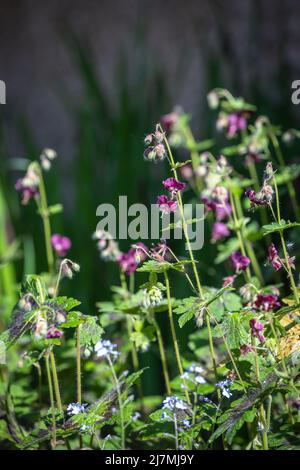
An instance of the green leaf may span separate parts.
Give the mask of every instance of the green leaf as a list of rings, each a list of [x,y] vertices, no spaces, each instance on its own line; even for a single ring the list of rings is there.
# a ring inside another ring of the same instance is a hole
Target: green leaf
[[[262,226],[263,236],[266,236],[273,233],[278,232],[289,229],[295,227],[299,227],[300,223],[294,222],[287,221],[289,222],[287,222],[283,219],[281,219],[280,223],[273,222],[273,223]]]
[[[137,271],[142,272],[147,272],[162,273],[170,269],[183,272],[184,270],[184,266],[191,263],[191,260],[182,260],[178,262],[174,263],[170,263],[166,261],[147,260],[141,267],[137,269]]]
[[[46,288],[45,283],[41,277],[37,275],[26,275],[25,280],[22,285],[21,290],[21,291],[23,295],[29,293],[30,293],[34,296],[35,300],[39,303],[43,303],[48,296],[48,293]]]
[[[54,300],[57,304],[61,306],[64,310],[69,311],[75,307],[79,306],[82,303],[76,299],[69,297],[63,296],[59,296],[61,297],[56,297]]]
[[[86,347],[93,345],[95,345],[101,338],[104,331],[102,327],[97,323],[97,319],[98,318],[90,316],[92,317],[85,317],[85,321],[82,325],[81,327],[80,342],[81,346]]]

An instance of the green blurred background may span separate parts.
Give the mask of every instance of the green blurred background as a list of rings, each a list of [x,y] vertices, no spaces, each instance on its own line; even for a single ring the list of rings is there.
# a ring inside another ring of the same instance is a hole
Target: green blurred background
[[[179,105],[193,116],[192,127],[199,139],[211,137],[215,132],[213,118],[207,107],[206,94],[212,87],[221,86],[256,103],[261,113],[268,113],[273,122],[295,127],[299,124],[299,111],[290,101],[292,81],[300,78],[299,63],[299,6],[296,1],[178,1],[142,0],[110,1],[52,1],[48,4],[41,2],[4,0],[1,5],[3,22],[0,33],[0,79],[5,81],[7,89],[7,104],[0,107],[0,258],[4,256],[10,243],[16,239],[20,242],[19,259],[0,271],[0,303],[2,324],[16,298],[16,285],[25,273],[40,272],[46,268],[42,228],[33,204],[23,208],[14,189],[14,183],[30,159],[36,158],[44,147],[56,148],[59,157],[46,179],[50,204],[62,202],[65,213],[52,218],[53,231],[65,234],[71,238],[73,244],[70,257],[81,265],[81,273],[71,282],[65,284],[65,292],[82,300],[84,309],[91,314],[96,314],[95,302],[109,297],[111,284],[118,283],[118,272],[115,266],[100,261],[92,237],[97,223],[96,207],[103,202],[117,203],[119,195],[127,195],[129,204],[137,202],[152,203],[161,190],[160,183],[167,171],[164,165],[149,165],[143,159],[143,139],[162,115]],[[211,266],[211,249],[207,244],[201,252],[202,265],[206,270],[208,284],[219,284],[224,272]],[[180,281],[174,287],[180,296],[186,293]],[[120,247],[126,251],[129,247],[125,241]]]

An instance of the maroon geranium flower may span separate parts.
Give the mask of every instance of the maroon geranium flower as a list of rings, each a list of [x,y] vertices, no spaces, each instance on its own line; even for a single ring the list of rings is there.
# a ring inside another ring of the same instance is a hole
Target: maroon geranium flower
[[[159,209],[163,214],[167,214],[172,212],[176,212],[177,208],[177,202],[170,199],[165,195],[159,195],[157,199],[157,205],[159,208]]]
[[[161,117],[161,123],[163,128],[167,133],[171,132],[173,127],[176,123],[178,119],[178,113],[174,112],[171,112]]]
[[[245,256],[238,252],[234,252],[230,257],[230,262],[231,260],[232,265],[236,272],[239,272],[246,269],[249,265],[250,263],[250,259],[246,256]]]
[[[224,237],[228,237],[230,235],[230,231],[227,226],[227,225],[221,222],[215,222],[213,226],[212,233],[212,241],[215,242],[216,242]]]
[[[256,318],[254,318],[250,320],[249,323],[251,330],[251,334],[253,337],[258,339],[260,343],[264,343],[265,342],[265,338],[262,332],[263,332],[264,327],[263,324],[259,322]]]
[[[51,325],[47,332],[46,337],[47,339],[51,339],[58,338],[62,337],[63,334],[55,325]]]
[[[271,264],[272,264],[273,268],[277,271],[282,267],[282,263],[277,250],[274,244],[273,243],[269,246],[268,251],[268,259]]]
[[[127,253],[123,253],[119,256],[117,260],[123,272],[127,274],[131,274],[135,272],[138,266],[138,263],[136,259],[136,253],[135,249],[131,248]]]
[[[228,125],[227,134],[229,138],[234,137],[237,133],[237,132],[241,130],[245,130],[247,126],[247,121],[244,115],[242,114],[233,113],[228,115]]]
[[[57,256],[61,257],[65,257],[67,253],[70,249],[72,244],[70,239],[68,237],[60,235],[61,234],[54,234],[51,238],[51,243],[54,250]]]
[[[181,182],[172,177],[170,177],[162,182],[162,183],[164,186],[169,192],[172,198],[174,198],[178,192],[186,188],[186,183]]]
[[[24,180],[22,179],[18,179],[15,185],[15,189],[21,194],[22,202],[23,205],[27,205],[31,198],[38,197],[39,193],[38,187],[34,185],[30,186],[24,184]]]
[[[251,345],[245,344],[240,347],[240,354],[243,356],[247,355],[247,354],[253,350]]]
[[[253,308],[257,310],[266,311],[266,312],[271,311],[280,306],[280,302],[278,300],[277,296],[276,296],[272,294],[266,294],[260,293],[255,296],[252,303]]]

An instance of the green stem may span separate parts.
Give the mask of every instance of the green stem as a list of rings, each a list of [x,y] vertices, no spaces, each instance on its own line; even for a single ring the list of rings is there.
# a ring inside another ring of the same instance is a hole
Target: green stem
[[[272,130],[270,126],[269,128],[269,133],[275,152],[277,159],[281,169],[285,169],[285,163],[284,158],[278,139],[276,135]],[[300,221],[300,211],[299,206],[297,201],[295,189],[293,183],[290,181],[287,182],[287,187],[292,204],[294,213],[297,221]]]
[[[282,230],[280,230],[279,233],[285,260],[286,268],[287,269],[291,285],[291,287],[294,297],[296,304],[299,304],[299,296],[297,287],[294,278],[290,264],[287,249]],[[273,177],[274,188],[275,190],[276,205],[277,211],[277,222],[280,223],[281,219],[280,205],[278,188],[276,183],[275,174]]]
[[[200,298],[204,299],[203,292],[196,264],[191,246],[189,237],[188,232],[187,225],[184,214],[182,198],[179,191],[177,195],[177,200],[181,216],[183,229],[186,242],[188,249],[189,255],[192,265],[197,287]],[[215,377],[217,381],[218,379],[216,369],[216,359],[214,349],[211,329],[209,324],[209,320],[206,316],[206,323],[208,328],[208,332],[210,352],[211,357],[214,369]],[[175,168],[175,164],[172,152],[166,137],[164,137],[164,141],[167,149],[171,166],[175,178],[178,182],[178,176]]]
[[[125,432],[124,417],[124,413],[122,399],[120,386],[119,381],[115,372],[115,370],[113,364],[109,355],[107,355],[107,358],[112,374],[115,384],[117,391],[119,407],[120,414],[121,428],[121,446],[122,450],[125,450]]]
[[[80,324],[77,328],[76,341],[76,359],[77,379],[77,402],[81,404],[82,402],[82,395],[81,374],[81,349],[80,345],[81,333],[81,326]],[[79,446],[81,450],[83,444],[81,435],[79,435]]]
[[[53,351],[50,351],[50,359],[52,372],[53,378],[54,387],[56,400],[57,406],[60,412],[63,413],[62,403],[61,398],[59,386],[58,376],[56,366],[55,357]]]
[[[47,198],[45,187],[42,170],[38,163],[39,175],[39,182],[40,204],[40,214],[43,222],[45,242],[46,252],[47,256],[48,268],[50,273],[53,271],[54,259],[51,241],[51,227],[50,223],[48,207]]]
[[[170,287],[169,278],[167,272],[168,271],[164,271],[165,282],[167,295],[168,309],[169,319],[171,330],[173,342],[175,353],[177,364],[180,376],[182,376],[184,372],[181,360],[181,357],[177,338],[176,331],[174,323],[172,306],[171,301]],[[186,399],[189,404],[191,403],[190,400],[189,395],[185,386],[185,391]]]
[[[153,311],[153,324],[155,328],[158,341],[159,348],[161,361],[163,372],[166,388],[167,394],[171,396],[171,388],[169,375],[167,366],[167,362],[166,358],[164,345],[160,327],[159,326],[157,322],[155,317],[155,313]]]
[[[52,382],[50,370],[49,361],[49,357],[48,352],[45,356],[45,361],[47,376],[49,392],[51,411],[52,417],[52,421],[53,441],[53,447],[57,446],[56,445],[56,427],[55,408],[54,399]]]
[[[265,411],[263,404],[263,403],[260,406],[259,411],[259,415],[262,428],[262,430],[263,450],[268,450],[268,444],[267,427]],[[252,340],[252,344],[254,351],[255,364],[255,368],[256,376],[259,383],[260,381],[260,374],[259,359],[257,349],[255,342],[255,341],[254,337]]]

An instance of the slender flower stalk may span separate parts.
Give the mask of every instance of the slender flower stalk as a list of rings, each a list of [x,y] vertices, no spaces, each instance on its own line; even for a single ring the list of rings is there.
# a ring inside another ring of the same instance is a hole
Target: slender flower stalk
[[[269,122],[269,134],[272,144],[274,148],[277,159],[281,169],[284,169],[286,165],[285,164],[284,157],[277,137],[270,124]],[[286,184],[292,204],[293,210],[297,221],[299,222],[300,220],[300,210],[296,196],[296,194],[294,186],[292,182],[288,181]]]
[[[51,241],[51,229],[47,199],[46,191],[45,186],[43,175],[40,165],[36,163],[38,169],[39,175],[39,194],[40,192],[39,206],[40,214],[43,222],[45,242],[46,252],[49,272],[52,273],[54,265],[54,258],[52,246]]]
[[[192,265],[198,291],[200,298],[203,298],[203,292],[193,253],[191,246],[189,237],[188,232],[187,225],[184,214],[182,198],[179,190],[177,196],[177,200],[182,220],[182,224],[185,238],[187,245],[190,258]],[[211,357],[214,371],[216,379],[217,381],[216,358],[214,350],[212,335],[208,315],[205,315],[205,318],[208,331],[210,352]],[[170,164],[175,178],[178,182],[178,177],[172,152],[166,136],[164,134],[164,142],[166,146]],[[162,127],[161,130],[163,132]]]
[[[76,382],[77,388],[77,402],[82,405],[82,395],[81,374],[81,343],[80,345],[81,337],[81,326],[80,324],[77,328],[76,333],[76,359],[77,379],[77,384]],[[82,441],[82,437],[83,436],[79,435],[79,446],[81,449],[83,444]]]
[[[57,370],[56,365],[55,357],[53,352],[51,349],[50,354],[50,360],[52,372],[54,387],[55,394],[57,406],[60,412],[63,413],[63,410],[61,397],[59,385]]]
[[[107,354],[106,357],[111,370],[117,391],[119,407],[120,416],[121,434],[121,446],[122,450],[126,450],[126,443],[125,428],[124,413],[122,397],[121,391],[120,384],[115,371],[111,358],[109,354]]]
[[[249,257],[251,261],[251,265],[252,265],[256,275],[260,281],[262,286],[264,283],[264,281],[262,273],[256,256],[251,244],[252,243],[247,240],[245,240],[245,248]],[[238,217],[243,220],[244,216],[242,206],[240,200],[240,199],[236,194],[234,197],[235,206],[237,213]],[[244,239],[243,232],[243,228],[241,228],[241,235],[242,239]]]
[[[169,319],[171,330],[173,342],[175,353],[178,369],[180,375],[181,377],[184,373],[183,367],[182,365],[180,352],[177,338],[176,331],[174,323],[172,306],[171,302],[171,298],[170,287],[169,278],[166,270],[165,269],[164,273],[166,289],[168,305],[168,309]],[[190,404],[190,400],[189,395],[187,390],[185,388],[185,393],[187,402]]]
[[[53,390],[52,381],[49,362],[49,355],[47,352],[45,356],[45,361],[47,377],[48,382],[49,394],[51,410],[52,418],[52,427],[53,439],[52,437],[53,443],[53,447],[57,446],[56,445],[56,425],[55,408]]]
[[[280,238],[283,251],[285,260],[286,269],[287,269],[291,285],[291,287],[294,297],[295,301],[298,306],[299,302],[299,295],[298,291],[292,271],[290,264],[286,246],[282,230],[280,230],[279,233]],[[277,221],[274,213],[273,211],[273,215],[278,224],[279,222],[280,224],[281,218],[280,205],[278,188],[276,182],[275,175],[273,175],[273,181],[275,192],[276,203],[277,215]],[[270,207],[272,210],[272,207],[270,203]]]
[[[126,319],[126,325],[128,334],[128,338],[131,346],[131,353],[133,368],[136,373],[140,368],[139,359],[137,351],[134,342],[130,340],[132,332],[132,327],[131,320],[127,314]],[[141,409],[144,410],[144,399],[141,381],[142,380],[138,379],[137,384],[137,388],[139,396],[141,403]],[[121,285],[126,294],[128,298],[128,289],[126,279],[124,272],[121,269],[120,272]],[[129,277],[130,288],[130,292],[134,294],[134,275],[132,272]]]
[[[171,389],[169,373],[168,374],[167,360],[166,358],[164,344],[162,335],[161,330],[156,320],[155,316],[155,312],[153,312],[152,319],[155,329],[158,342],[159,349],[162,367],[165,383],[167,395],[171,395]]]
[[[259,413],[260,423],[262,427],[262,436],[263,450],[268,450],[269,446],[268,443],[267,424],[265,410],[263,404],[261,404],[259,409]],[[260,372],[259,359],[256,345],[254,336],[253,338],[252,336],[252,345],[254,353],[255,363],[256,379],[257,377],[258,382],[260,382]]]

